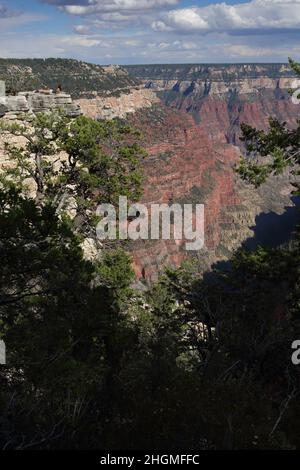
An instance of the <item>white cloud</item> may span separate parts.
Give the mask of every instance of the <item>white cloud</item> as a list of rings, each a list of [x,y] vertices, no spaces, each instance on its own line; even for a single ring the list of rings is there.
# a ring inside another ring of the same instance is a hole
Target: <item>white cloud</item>
[[[253,0],[246,3],[231,5],[224,3],[213,4],[205,7],[190,7],[181,9],[171,10],[162,14],[160,19],[152,24],[153,29],[159,31],[173,30],[173,31],[205,33],[212,32],[233,31],[257,30],[296,28],[300,28],[300,0]]]
[[[87,5],[84,1],[82,5],[78,4],[69,4],[66,0],[65,4],[60,6],[60,8],[68,13],[75,15],[88,15],[97,13],[114,12],[126,11],[147,10],[175,6],[179,0],[90,0]]]
[[[90,28],[86,25],[76,25],[74,28],[74,32],[81,35],[85,35],[89,33],[90,32]]]
[[[21,33],[5,33],[1,34],[0,57],[71,57],[83,60],[101,63],[170,63],[187,62],[262,61],[286,61],[289,54],[298,61],[300,57],[300,44],[292,45],[290,41],[285,44],[264,44],[258,39],[255,44],[247,43],[248,39],[244,36],[242,42],[240,37],[223,37],[222,42],[210,41],[206,38],[194,36],[192,41],[190,36],[178,36],[167,33],[163,35],[156,35],[156,41],[151,34],[142,34],[130,37],[125,34],[118,34],[109,37],[105,35],[66,35]]]
[[[224,51],[226,50],[226,54],[230,57],[233,58],[266,57],[271,56],[274,52],[275,51],[271,48],[265,47],[253,47],[246,45],[227,45],[226,49]]]
[[[73,46],[86,47],[92,47],[101,44],[101,41],[98,39],[88,37],[80,36],[71,36],[67,37],[63,37],[61,40],[62,44]]]
[[[145,63],[251,61],[285,61],[289,55],[299,61],[300,55],[300,45],[299,36],[295,31],[300,28],[300,0],[248,0],[244,3],[228,4],[219,0],[205,7],[199,6],[202,2],[189,0],[198,6],[181,8],[178,0],[41,0],[61,8],[64,12],[80,8],[83,16],[78,24],[78,16],[73,17],[73,31],[51,34],[43,33],[41,28],[35,28],[31,34],[28,28],[23,30],[17,26],[38,19],[36,13],[24,13],[17,16],[9,16],[0,12],[0,27],[1,33],[0,56],[13,57],[41,57],[46,56],[73,57],[78,59],[102,63]]]
[[[172,27],[171,26],[167,26],[167,24],[162,21],[153,21],[152,23],[152,27],[155,31],[159,32],[172,31]]]
[[[180,0],[77,0],[79,1],[71,0],[45,0],[57,5],[61,11],[65,12],[73,16],[79,16],[83,17],[89,28],[89,33],[91,28],[97,30],[119,30],[131,27],[146,27],[149,29],[159,13],[176,6]],[[73,29],[74,31],[81,34],[80,28]]]

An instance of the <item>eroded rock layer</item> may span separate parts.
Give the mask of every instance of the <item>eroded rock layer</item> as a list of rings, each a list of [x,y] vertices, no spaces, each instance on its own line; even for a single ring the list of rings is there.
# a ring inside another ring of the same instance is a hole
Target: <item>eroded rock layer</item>
[[[258,191],[242,183],[233,169],[242,154],[238,147],[228,143],[220,134],[209,132],[206,126],[195,122],[189,114],[159,105],[155,105],[150,109],[141,111],[131,116],[130,120],[138,128],[142,130],[144,137],[144,144],[149,154],[144,164],[146,176],[145,190],[143,200],[149,207],[151,203],[189,203],[198,204],[203,203],[205,208],[205,248],[196,252],[186,252],[185,241],[145,241],[134,242],[131,247],[137,279],[153,280],[165,266],[179,266],[182,261],[192,256],[198,258],[202,270],[209,269],[213,263],[230,258],[233,252],[246,241],[255,246],[262,240],[267,240],[269,231],[276,231],[280,216],[293,207],[293,203],[290,198],[291,187],[289,175],[272,179]],[[265,225],[261,234],[262,238],[257,237],[256,223],[259,216]],[[273,217],[269,217],[270,227],[268,227],[268,214],[278,218],[274,225]],[[262,214],[266,214],[266,222]]]
[[[240,127],[241,123],[245,122],[258,127],[267,128],[269,116],[276,117],[280,120],[293,124],[299,115],[299,106],[292,103],[289,90],[299,86],[295,80],[294,72],[285,64],[239,64],[235,65],[206,65],[134,66],[128,67],[128,71],[143,81],[146,88],[155,89],[167,106],[185,111],[193,115],[194,119],[213,136],[229,143],[239,145]]]
[[[136,87],[126,93],[122,93],[118,96],[112,96],[106,97],[100,96],[90,99],[80,99],[76,101],[81,108],[84,114],[94,119],[103,119],[126,118],[127,114],[133,113],[140,109],[152,107],[151,106],[155,103],[161,102],[153,91],[143,88]]]
[[[22,114],[33,113],[33,114],[61,109],[70,117],[75,117],[81,115],[82,113],[81,109],[78,103],[74,103],[70,95],[65,93],[59,93],[29,92],[21,92],[15,96],[0,96],[0,117],[4,117],[7,119],[18,119]]]

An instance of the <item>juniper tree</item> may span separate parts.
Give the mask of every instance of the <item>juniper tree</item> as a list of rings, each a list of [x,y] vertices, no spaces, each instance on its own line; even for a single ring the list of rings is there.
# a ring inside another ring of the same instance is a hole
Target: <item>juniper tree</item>
[[[253,184],[257,187],[264,183],[270,175],[281,175],[287,167],[293,176],[297,177],[300,173],[299,169],[300,159],[300,120],[298,120],[294,128],[290,128],[285,122],[281,122],[277,119],[271,117],[269,120],[269,129],[266,131],[254,128],[246,124],[241,125],[242,133],[241,140],[244,142],[248,155],[242,158],[237,170],[243,179]],[[290,59],[288,60],[293,70],[300,76],[300,66]],[[298,188],[297,184],[294,185]]]
[[[36,202],[40,205],[47,201],[59,212],[67,209],[71,205],[74,212],[75,224],[84,231],[88,231],[95,218],[94,214],[97,204],[110,202],[116,203],[120,194],[126,196],[132,201],[137,201],[141,195],[143,178],[140,163],[146,152],[138,145],[139,134],[127,125],[117,121],[96,121],[84,116],[80,116],[72,120],[68,118],[61,112],[41,113],[34,117],[24,117],[23,122],[8,123],[3,119],[0,128],[4,135],[9,134],[22,138],[24,143],[20,145],[7,142],[5,146],[5,153],[11,164],[2,175],[2,182],[7,182],[7,177],[20,187],[27,187],[30,180],[34,181],[36,188]]]

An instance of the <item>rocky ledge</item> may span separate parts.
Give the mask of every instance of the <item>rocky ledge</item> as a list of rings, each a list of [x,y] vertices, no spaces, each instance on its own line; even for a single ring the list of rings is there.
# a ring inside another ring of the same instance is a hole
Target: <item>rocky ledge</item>
[[[50,90],[42,90],[35,92],[21,92],[14,96],[10,95],[5,96],[5,92],[0,98],[0,117],[4,117],[8,119],[14,119],[24,113],[34,113],[45,112],[57,109],[62,109],[69,117],[75,117],[82,114],[79,104],[74,102],[69,94],[63,93],[55,93]]]
[[[133,113],[141,109],[150,108],[154,104],[160,102],[160,100],[153,91],[146,89],[135,88],[126,93],[121,93],[119,97],[114,96],[104,97],[99,96],[92,99],[80,99],[76,101],[82,110],[84,114],[94,119],[103,119],[126,118],[127,114]]]

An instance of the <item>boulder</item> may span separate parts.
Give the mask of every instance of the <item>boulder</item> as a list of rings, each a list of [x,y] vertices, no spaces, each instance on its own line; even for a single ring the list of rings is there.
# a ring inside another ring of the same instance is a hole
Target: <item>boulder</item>
[[[74,117],[78,116],[82,114],[80,107],[78,104],[73,103],[71,96],[63,93],[57,94],[52,93],[48,94],[42,93],[28,93],[27,98],[30,109],[35,113],[42,112],[46,112],[50,110],[56,109],[60,109],[64,110],[66,114],[70,117]]]
[[[0,102],[0,117],[2,117],[6,114],[8,110],[5,104]]]
[[[5,103],[9,112],[12,112],[16,114],[21,113],[28,112],[30,108],[27,100],[26,97],[21,95],[16,95],[18,96],[7,96],[5,99]]]
[[[81,247],[83,251],[84,258],[89,261],[96,261],[101,259],[102,255],[102,251],[101,249],[102,245],[97,241],[92,238],[85,238],[81,245]]]

